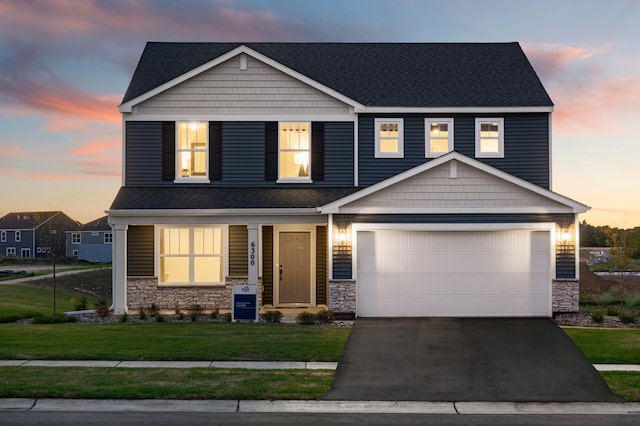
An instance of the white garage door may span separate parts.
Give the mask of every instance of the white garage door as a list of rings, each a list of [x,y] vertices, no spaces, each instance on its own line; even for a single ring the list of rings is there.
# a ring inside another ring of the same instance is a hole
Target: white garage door
[[[551,316],[550,277],[550,231],[433,232],[419,231],[359,231],[357,237],[357,316],[388,316],[547,316]]]

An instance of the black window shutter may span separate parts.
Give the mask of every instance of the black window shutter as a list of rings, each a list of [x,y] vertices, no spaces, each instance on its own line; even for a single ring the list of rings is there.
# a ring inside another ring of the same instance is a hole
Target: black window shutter
[[[209,180],[222,180],[222,122],[213,121],[209,123]]]
[[[313,181],[324,181],[324,122],[312,122],[311,139],[311,172]]]
[[[270,181],[276,181],[278,178],[278,122],[265,122],[265,180]]]
[[[176,153],[175,134],[175,122],[172,121],[162,122],[162,181],[173,181],[175,178],[175,157]]]

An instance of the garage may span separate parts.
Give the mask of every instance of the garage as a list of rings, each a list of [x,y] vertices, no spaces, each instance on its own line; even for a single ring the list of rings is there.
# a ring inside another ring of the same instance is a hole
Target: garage
[[[357,235],[357,315],[361,317],[449,317],[453,316],[480,317],[551,316],[551,251],[550,231],[544,230],[436,231],[403,230],[358,230]]]

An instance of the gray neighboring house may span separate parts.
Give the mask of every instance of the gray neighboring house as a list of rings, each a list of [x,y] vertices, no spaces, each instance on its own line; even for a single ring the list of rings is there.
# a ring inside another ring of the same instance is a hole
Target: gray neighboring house
[[[261,308],[326,306],[337,313],[361,316],[429,316],[541,317],[578,310],[578,216],[590,207],[552,191],[551,168],[553,103],[518,43],[156,43],[147,43],[119,109],[123,119],[123,183],[107,214],[113,230],[113,298],[116,314],[154,303],[164,309],[197,303],[208,308],[229,309],[234,284],[256,284]]]
[[[51,231],[64,236],[66,231],[72,231],[80,229],[80,224],[61,211],[52,211],[50,212],[11,212],[0,218],[0,255],[30,258],[40,258],[50,256],[52,248]],[[64,238],[55,238],[58,252],[63,255],[66,251]]]
[[[66,255],[69,257],[76,257],[77,259],[93,263],[111,263],[112,259],[112,231],[108,221],[108,217],[104,216],[88,223],[84,224],[79,230],[66,233]]]

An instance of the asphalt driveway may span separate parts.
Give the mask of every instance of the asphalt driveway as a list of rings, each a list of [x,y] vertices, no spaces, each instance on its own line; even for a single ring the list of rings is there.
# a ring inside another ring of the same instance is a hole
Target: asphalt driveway
[[[339,364],[331,389],[323,398],[330,400],[396,400],[419,401],[554,401],[622,401],[610,391],[605,382],[567,335],[550,319],[420,318],[368,318],[356,320]]]

